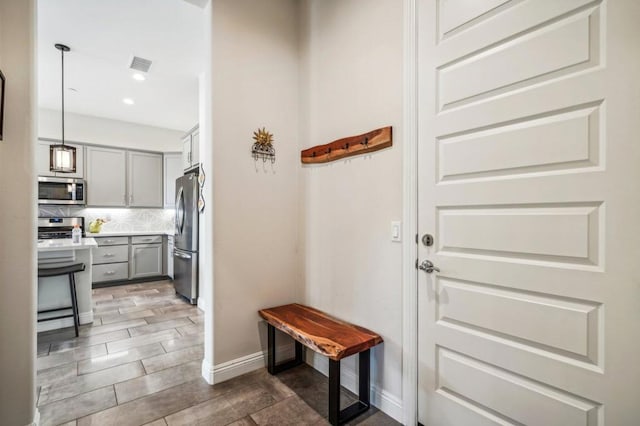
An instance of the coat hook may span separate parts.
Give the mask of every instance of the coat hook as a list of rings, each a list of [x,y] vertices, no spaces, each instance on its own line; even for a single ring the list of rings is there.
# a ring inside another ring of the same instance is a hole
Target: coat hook
[[[328,147],[326,153],[326,154],[330,154],[331,152],[331,147]]]
[[[369,141],[368,138],[369,137],[365,137],[364,141],[360,144],[367,146]]]
[[[316,153],[317,152],[313,151],[311,156],[314,157],[316,157]]]
[[[349,143],[348,142],[344,145],[343,149],[345,150],[348,150],[349,148]]]

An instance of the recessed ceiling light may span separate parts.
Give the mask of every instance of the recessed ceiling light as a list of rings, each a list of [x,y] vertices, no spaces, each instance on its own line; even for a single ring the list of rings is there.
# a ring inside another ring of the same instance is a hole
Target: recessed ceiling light
[[[128,105],[134,105],[135,103],[133,99],[129,98],[123,98],[122,102]]]
[[[142,81],[146,80],[146,78],[143,74],[139,73],[134,73],[132,76],[133,79],[138,81]]]

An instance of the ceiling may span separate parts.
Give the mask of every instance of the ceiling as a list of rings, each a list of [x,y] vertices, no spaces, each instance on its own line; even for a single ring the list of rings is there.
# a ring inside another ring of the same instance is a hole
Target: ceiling
[[[202,6],[207,0],[38,0],[38,107],[61,110],[61,56],[53,44],[60,43],[70,46],[71,51],[65,54],[65,111],[185,131],[194,126],[198,120],[198,76],[203,69],[203,53],[204,23]],[[134,55],[153,61],[145,81],[137,81],[132,78],[134,72],[129,66]],[[132,98],[135,105],[125,105],[122,98]]]

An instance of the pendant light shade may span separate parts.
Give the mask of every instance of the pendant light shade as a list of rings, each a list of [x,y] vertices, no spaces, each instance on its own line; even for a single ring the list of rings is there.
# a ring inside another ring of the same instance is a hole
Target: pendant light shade
[[[76,173],[76,148],[64,144],[50,145],[50,171],[54,172],[71,173]]]
[[[65,94],[64,89],[64,53],[71,51],[68,46],[61,44],[55,44],[55,48],[61,51],[61,70],[62,90],[61,94],[62,104],[62,136],[60,144],[52,145],[50,147],[50,172],[71,173],[76,173],[76,148],[71,146],[65,145],[65,107],[64,98]]]

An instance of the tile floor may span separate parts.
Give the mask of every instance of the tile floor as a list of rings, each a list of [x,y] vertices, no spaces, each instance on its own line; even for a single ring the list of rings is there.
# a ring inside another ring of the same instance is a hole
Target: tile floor
[[[42,426],[57,425],[115,425],[119,426],[136,425],[168,426],[179,425],[325,425],[327,414],[327,378],[306,365],[272,376],[262,369],[211,387],[200,376],[203,353],[203,314],[176,295],[170,281],[159,281],[93,290],[95,320],[93,325],[81,326],[80,337],[75,337],[73,328],[39,334],[37,369],[38,404]],[[398,425],[396,421],[373,408],[350,424],[364,425]],[[342,395],[343,404],[349,404],[354,396],[345,390]]]

